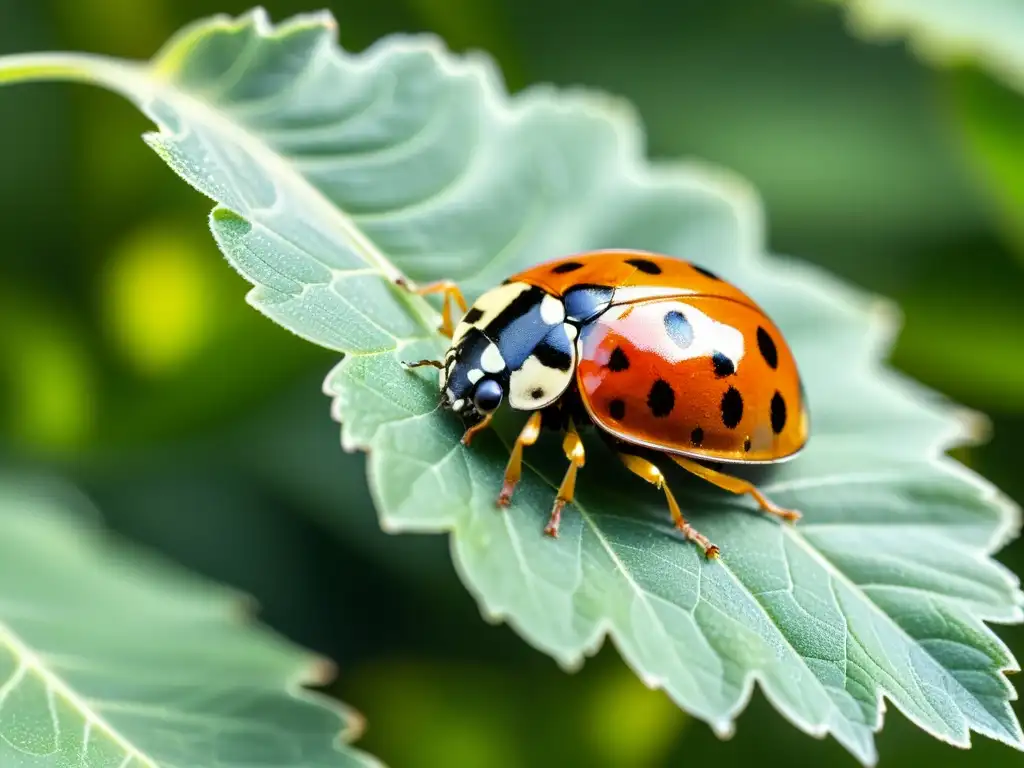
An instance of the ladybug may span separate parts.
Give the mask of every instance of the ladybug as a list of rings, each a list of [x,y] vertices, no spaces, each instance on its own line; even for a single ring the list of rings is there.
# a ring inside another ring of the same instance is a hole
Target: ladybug
[[[717,557],[720,549],[686,521],[656,462],[665,458],[721,488],[737,494],[750,494],[764,512],[794,523],[801,513],[776,506],[751,483],[701,463],[754,465],[776,463],[794,458],[808,442],[810,424],[804,389],[794,356],[777,326],[753,300],[734,285],[697,264],[666,255],[634,250],[599,250],[548,261],[514,275],[482,295],[469,308],[455,282],[444,280],[414,289],[419,294],[443,293],[441,332],[452,339],[442,361],[422,360],[405,365],[438,367],[442,407],[459,415],[465,423],[464,444],[489,424],[497,408],[505,401],[514,410],[531,412],[512,449],[497,503],[507,507],[520,478],[523,449],[535,443],[545,423],[564,432],[563,447],[569,466],[560,485],[545,532],[556,537],[562,510],[573,498],[577,473],[586,458],[578,427],[591,426],[615,449],[627,469],[664,492],[675,526],[710,557]],[[452,321],[453,300],[463,313],[457,325]]]

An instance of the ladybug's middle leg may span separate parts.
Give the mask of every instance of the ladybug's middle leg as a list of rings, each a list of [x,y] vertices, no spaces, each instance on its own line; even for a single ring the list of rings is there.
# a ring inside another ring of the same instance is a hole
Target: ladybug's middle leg
[[[675,455],[671,455],[672,460],[685,469],[721,488],[736,494],[750,494],[755,499],[762,510],[777,517],[789,522],[795,522],[801,518],[801,512],[780,507],[771,501],[751,482],[711,469],[689,459]]]
[[[575,488],[576,476],[579,468],[585,464],[585,452],[583,444],[571,420],[568,423],[563,441],[563,450],[570,463],[559,488],[551,513],[549,521],[544,531],[548,536],[557,537],[562,510],[566,504],[573,501]]]
[[[719,548],[715,545],[705,536],[696,530],[683,516],[676,500],[668,487],[663,474],[659,468],[651,462],[638,456],[620,452],[619,456],[629,470],[664,492],[675,525],[688,540],[692,541],[702,547],[707,557],[714,558],[719,555]]]

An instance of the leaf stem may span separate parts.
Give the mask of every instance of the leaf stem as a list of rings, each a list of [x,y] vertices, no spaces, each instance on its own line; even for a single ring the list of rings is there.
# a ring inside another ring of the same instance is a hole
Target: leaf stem
[[[0,85],[26,82],[60,80],[87,83],[102,86],[129,96],[134,96],[144,77],[145,65],[115,59],[101,55],[69,52],[43,52],[37,53],[0,56]]]
[[[242,145],[246,145],[281,169],[283,163],[273,150],[263,145],[253,146],[256,142],[218,115],[210,105],[194,95],[169,85],[165,73],[155,69],[147,62],[128,61],[96,54],[57,51],[0,56],[0,85],[45,81],[70,81],[100,86],[124,96],[160,124],[146,108],[147,103],[161,98],[176,106],[185,114],[217,122],[230,131]],[[383,276],[396,285],[402,279],[409,287],[416,287],[379,250],[332,202],[324,198],[303,180],[309,196],[317,198],[314,202],[330,208],[334,219],[370,265],[380,270]],[[404,302],[425,326],[431,326],[435,310],[425,299],[395,285],[395,290],[403,293]]]

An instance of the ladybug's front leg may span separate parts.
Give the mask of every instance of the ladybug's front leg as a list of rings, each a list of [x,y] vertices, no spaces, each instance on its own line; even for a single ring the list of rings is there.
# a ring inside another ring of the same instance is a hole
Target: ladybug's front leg
[[[458,304],[463,316],[469,309],[460,288],[452,281],[446,279],[427,284],[415,289],[415,293],[422,296],[432,294],[443,293],[444,299],[442,310],[442,324],[439,331],[450,339],[454,335],[455,322],[452,316],[452,299]],[[408,289],[408,284],[403,280],[398,283]]]
[[[497,499],[498,506],[505,507],[509,504],[515,487],[521,477],[522,457],[524,447],[533,445],[539,437],[542,420],[542,411],[536,411],[529,417],[515,441],[506,469],[502,488]]]

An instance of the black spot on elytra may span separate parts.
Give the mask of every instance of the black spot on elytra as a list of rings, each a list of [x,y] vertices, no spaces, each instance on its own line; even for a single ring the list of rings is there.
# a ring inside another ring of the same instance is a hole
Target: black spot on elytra
[[[673,310],[666,313],[664,317],[664,323],[666,331],[671,340],[681,349],[685,349],[692,343],[694,335],[692,326],[686,318],[684,314],[676,310]]]
[[[639,258],[631,258],[626,260],[626,263],[636,268],[640,271],[646,274],[653,275],[661,274],[662,270],[656,263],[647,259]]]
[[[611,353],[607,365],[608,369],[614,372],[619,372],[629,368],[629,362],[628,358],[622,350],[617,346]]]
[[[731,429],[736,427],[742,419],[743,411],[743,400],[739,391],[735,387],[730,387],[723,396],[720,405],[723,424],[727,427]]]
[[[690,438],[692,445],[698,447],[702,444],[704,437],[704,433],[702,427],[697,427],[692,430]]]
[[[743,450],[748,453],[751,449],[751,442],[750,438],[746,438],[743,445]]]
[[[583,264],[573,261],[565,262],[553,267],[551,271],[556,274],[564,274],[572,272],[582,268]]]
[[[531,390],[530,395],[533,399],[541,399],[544,394],[544,390],[541,388],[535,388]]]
[[[483,315],[483,311],[475,307],[471,307],[462,320],[468,324],[472,324],[479,320]]]
[[[775,434],[779,434],[784,429],[787,417],[785,400],[777,390],[771,400],[770,409],[770,416],[772,429]]]
[[[756,333],[758,346],[763,358],[772,369],[776,369],[778,364],[778,358],[777,349],[774,342],[769,334],[764,328],[759,326]]]
[[[625,415],[626,408],[625,407],[625,403],[619,399],[614,399],[609,402],[608,406],[609,414],[616,420],[622,420]]]
[[[732,375],[735,371],[735,366],[732,360],[722,352],[715,351],[712,357],[715,375],[720,378]]]
[[[691,264],[692,268],[699,273],[706,277],[710,279],[717,280],[721,279],[714,273],[707,269],[695,264]]]
[[[654,382],[648,394],[647,404],[653,416],[660,418],[668,416],[674,408],[675,402],[675,395],[671,386],[665,380],[659,379]]]

